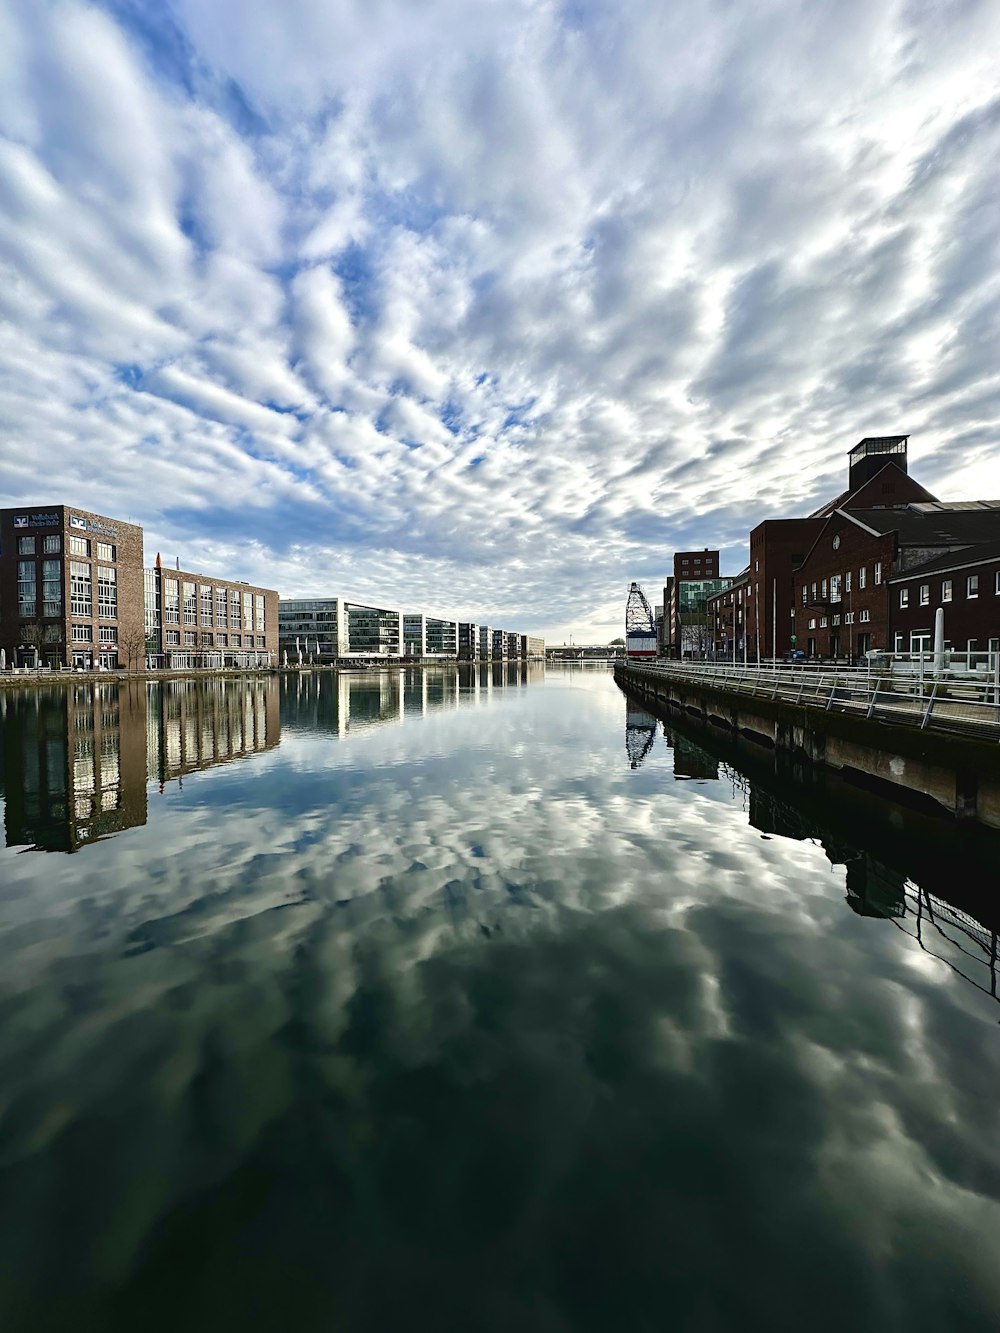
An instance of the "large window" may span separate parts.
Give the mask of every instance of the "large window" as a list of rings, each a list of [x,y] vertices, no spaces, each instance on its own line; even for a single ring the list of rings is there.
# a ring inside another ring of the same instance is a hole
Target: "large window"
[[[240,615],[241,599],[240,592],[235,589],[231,589],[229,599],[229,627],[239,629],[241,624]]]
[[[255,596],[255,628],[258,633],[263,633],[265,630],[265,600],[264,596],[259,594]],[[1000,575],[998,575],[998,584],[1000,584]]]
[[[180,634],[179,630],[167,630],[165,633],[165,641],[168,646],[179,646],[180,640]]]
[[[21,618],[35,618],[37,611],[36,588],[36,569],[35,562],[30,560],[20,560],[18,564],[18,613]]]
[[[253,602],[253,596],[249,593],[244,593],[243,598],[243,628],[246,630],[253,630],[254,625]]]
[[[74,624],[72,627],[72,638],[73,642],[81,642],[83,643],[92,642],[93,636],[92,626],[88,625],[80,625]]]
[[[48,535],[43,538],[43,554],[57,554],[61,552],[61,536],[57,534],[55,535]]]
[[[31,556],[35,554],[35,536],[20,536],[18,539],[18,554],[24,556]]]
[[[116,568],[98,565],[98,605],[99,617],[103,619],[117,619],[117,591]]]
[[[179,587],[178,580],[168,577],[164,582],[164,624],[179,624]]]
[[[101,625],[99,629],[99,639],[102,644],[115,644],[117,641],[117,627],[113,625]]]
[[[62,606],[63,590],[60,560],[43,560],[42,571],[43,585],[42,589],[43,609],[43,617],[57,617],[62,615]]]
[[[116,561],[116,547],[112,544],[97,541],[96,548],[97,559],[101,561],[112,562]]]
[[[216,588],[215,601],[216,601],[215,622],[216,626],[225,626],[227,615],[227,594],[225,588]]]
[[[212,622],[212,589],[210,585],[200,585],[199,591],[200,607],[200,623],[204,626],[210,626]]]
[[[875,585],[880,585],[882,581],[882,562],[876,561],[874,567],[874,581]]]
[[[195,625],[197,613],[196,592],[196,585],[192,582],[184,581],[183,586],[183,601],[184,625]]]
[[[86,557],[90,557],[90,543],[89,539],[73,536],[69,537],[69,550],[71,555]]]
[[[91,565],[76,561],[71,561],[70,570],[71,580],[71,610],[73,615],[86,616],[93,616]]]

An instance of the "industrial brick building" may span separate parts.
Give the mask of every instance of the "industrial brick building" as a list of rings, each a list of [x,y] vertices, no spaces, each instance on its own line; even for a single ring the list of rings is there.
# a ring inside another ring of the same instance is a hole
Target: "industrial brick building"
[[[131,664],[141,668],[143,655],[143,536],[141,527],[67,505],[44,505],[0,510],[0,648],[8,665],[101,666],[110,669]]]
[[[174,669],[238,667],[255,668],[277,664],[278,640],[278,595],[277,591],[178,568],[163,568],[158,555],[155,566],[143,572],[144,621],[147,663],[152,667]]]

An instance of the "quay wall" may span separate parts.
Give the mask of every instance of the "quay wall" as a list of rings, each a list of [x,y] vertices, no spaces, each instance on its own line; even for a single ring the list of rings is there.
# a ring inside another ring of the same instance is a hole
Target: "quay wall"
[[[780,749],[810,763],[823,765],[861,783],[869,783],[905,802],[931,803],[958,821],[972,820],[1000,830],[1000,745],[994,742],[933,731],[827,710],[821,706],[737,694],[712,683],[690,678],[647,674],[639,667],[621,663],[615,667],[615,678],[633,694],[682,712],[703,726],[744,736],[764,747]]]

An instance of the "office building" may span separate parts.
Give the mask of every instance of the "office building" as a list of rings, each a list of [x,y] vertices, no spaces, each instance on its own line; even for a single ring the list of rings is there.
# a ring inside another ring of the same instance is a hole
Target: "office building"
[[[43,505],[0,510],[0,648],[8,665],[134,667],[142,667],[144,642],[142,612],[142,530],[139,526],[66,505]]]
[[[164,568],[158,555],[155,566],[145,570],[143,575],[146,658],[150,667],[172,669],[237,667],[254,668],[276,665],[278,645],[278,592],[179,568]]]

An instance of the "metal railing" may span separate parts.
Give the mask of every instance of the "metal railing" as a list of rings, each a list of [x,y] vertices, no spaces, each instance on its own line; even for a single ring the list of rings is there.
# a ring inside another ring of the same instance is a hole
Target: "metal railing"
[[[885,655],[884,665],[852,668],[824,668],[820,666],[762,663],[760,667],[722,662],[664,662],[634,661],[626,664],[631,673],[641,677],[700,682],[739,696],[765,698],[899,724],[1000,741],[1000,683],[996,671],[934,670],[933,654]]]

